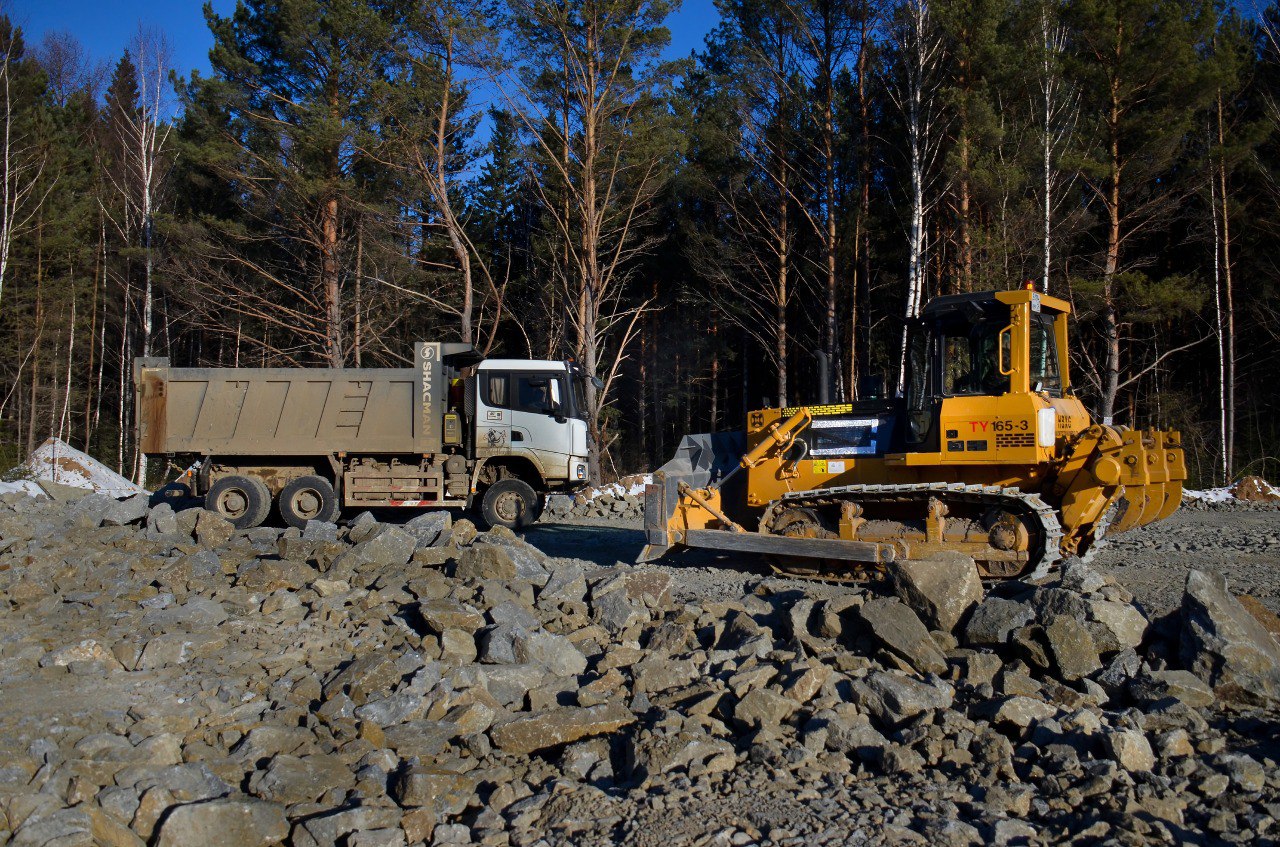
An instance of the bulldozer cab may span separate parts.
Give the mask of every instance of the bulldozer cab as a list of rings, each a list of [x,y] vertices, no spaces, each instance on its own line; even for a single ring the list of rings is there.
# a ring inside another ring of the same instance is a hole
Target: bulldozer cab
[[[966,407],[980,413],[986,398],[997,398],[1014,393],[1033,393],[1050,398],[1062,397],[1067,383],[1064,358],[1058,352],[1065,347],[1066,318],[1070,308],[1065,302],[1027,290],[943,296],[933,299],[909,328],[905,361],[906,371],[901,408],[905,425],[899,428],[903,452],[939,451],[944,435],[940,423],[944,400],[964,397]]]

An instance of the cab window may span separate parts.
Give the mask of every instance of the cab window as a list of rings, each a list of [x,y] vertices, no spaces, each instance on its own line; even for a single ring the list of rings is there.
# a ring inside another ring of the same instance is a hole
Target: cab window
[[[942,327],[942,353],[943,393],[948,396],[963,395],[991,396],[1006,393],[1009,389],[1009,377],[1000,373],[999,363],[1002,354],[1005,362],[1010,360],[1009,334],[1000,334],[1003,327],[999,321],[984,320],[976,324],[952,324]]]
[[[560,413],[562,409],[563,391],[557,376],[545,374],[515,374],[514,410],[541,414]]]
[[[1053,318],[1048,315],[1033,315],[1030,331],[1030,384],[1032,389],[1045,391],[1051,396],[1060,397],[1062,392],[1061,375],[1058,363]]]
[[[573,416],[583,420],[587,420],[586,381],[583,377],[575,377],[571,380],[573,387],[573,399],[574,403]]]
[[[484,395],[483,399],[486,405],[495,408],[506,408],[508,404],[508,375],[504,373],[497,373],[489,372],[484,374],[482,381],[484,388]]]

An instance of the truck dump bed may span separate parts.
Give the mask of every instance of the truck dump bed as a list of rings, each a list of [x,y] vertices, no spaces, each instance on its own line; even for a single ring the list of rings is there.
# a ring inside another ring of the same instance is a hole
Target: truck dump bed
[[[441,449],[441,427],[448,388],[443,358],[466,345],[432,343],[415,346],[415,368],[314,369],[306,368],[170,368],[167,359],[138,359],[135,364],[136,415],[142,450],[148,454],[185,453],[207,455],[312,455],[338,453],[433,453]]]

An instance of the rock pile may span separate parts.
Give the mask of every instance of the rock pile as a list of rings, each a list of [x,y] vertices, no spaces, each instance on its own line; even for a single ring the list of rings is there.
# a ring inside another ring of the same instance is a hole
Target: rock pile
[[[583,518],[606,519],[622,521],[635,521],[643,519],[644,511],[644,496],[618,492],[602,492],[589,497],[582,494],[568,495],[549,495],[543,519],[560,520],[572,518]]]
[[[17,845],[371,845],[746,844],[802,845],[859,842],[938,844],[1144,843],[1152,840],[1269,843],[1280,804],[1273,739],[1280,678],[1280,647],[1213,574],[1192,574],[1184,614],[1149,622],[1122,587],[1077,562],[1043,585],[1003,585],[984,596],[969,561],[950,558],[901,567],[884,593],[764,579],[741,597],[691,602],[677,589],[678,571],[550,558],[504,529],[485,532],[436,512],[393,526],[363,515],[347,524],[237,532],[213,513],[90,495],[64,504],[6,495],[0,507],[0,840]]]

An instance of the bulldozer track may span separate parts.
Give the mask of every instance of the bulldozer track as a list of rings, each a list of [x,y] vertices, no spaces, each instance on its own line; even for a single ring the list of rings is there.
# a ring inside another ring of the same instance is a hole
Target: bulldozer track
[[[770,504],[761,522],[762,528],[771,517],[783,509],[823,507],[850,500],[864,505],[873,502],[901,502],[905,498],[919,498],[923,504],[929,496],[937,496],[945,502],[963,502],[982,505],[1001,506],[1012,512],[1018,512],[1033,518],[1038,525],[1038,544],[1032,548],[1032,557],[1016,576],[1023,576],[1029,572],[1044,573],[1060,559],[1063,533],[1056,511],[1037,494],[1022,492],[1021,488],[958,483],[919,483],[915,484],[859,484],[790,492]],[[825,573],[816,573],[775,563],[772,567],[777,572],[791,577],[821,582],[842,583],[865,581],[878,575],[870,572],[841,573],[834,569]]]

